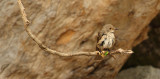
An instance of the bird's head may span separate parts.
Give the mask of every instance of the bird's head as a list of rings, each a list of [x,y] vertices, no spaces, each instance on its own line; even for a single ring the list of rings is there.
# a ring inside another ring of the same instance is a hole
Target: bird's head
[[[116,29],[117,30],[119,29],[115,28],[112,24],[106,24],[108,25],[104,25],[102,30],[108,32],[114,33]]]

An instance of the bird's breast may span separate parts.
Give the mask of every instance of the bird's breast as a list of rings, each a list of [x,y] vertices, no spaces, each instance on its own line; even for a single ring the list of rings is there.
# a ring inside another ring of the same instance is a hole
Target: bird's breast
[[[111,48],[114,44],[115,38],[114,34],[110,33],[112,34],[107,34],[103,47],[104,48]]]

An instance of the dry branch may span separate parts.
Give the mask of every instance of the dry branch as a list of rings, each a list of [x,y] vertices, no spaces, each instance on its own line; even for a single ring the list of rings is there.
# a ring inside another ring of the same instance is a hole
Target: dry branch
[[[18,0],[18,2],[22,16],[22,17],[24,24],[25,29],[29,36],[38,44],[40,48],[47,52],[61,56],[70,56],[85,55],[89,56],[93,55],[97,55],[97,52],[99,51],[89,52],[69,52],[63,53],[65,52],[59,52],[55,50],[53,50],[44,45],[31,31],[28,27],[30,23],[28,19],[27,20],[27,16],[24,10],[25,10],[25,9],[21,1],[22,0]],[[120,48],[121,49],[119,49],[115,51],[111,52],[111,56],[113,54],[118,54],[120,53],[123,54],[121,53],[126,54],[130,54],[134,52],[131,50],[124,50]]]

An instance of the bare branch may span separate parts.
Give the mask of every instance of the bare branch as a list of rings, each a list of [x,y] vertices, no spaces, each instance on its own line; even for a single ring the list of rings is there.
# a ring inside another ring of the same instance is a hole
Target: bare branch
[[[63,53],[65,52],[59,52],[55,50],[53,50],[44,45],[31,31],[28,27],[30,23],[28,19],[27,20],[27,16],[24,10],[25,10],[25,9],[21,1],[22,0],[18,0],[18,2],[22,16],[22,17],[24,24],[25,29],[29,36],[38,44],[40,48],[47,52],[61,56],[72,56],[85,55],[89,56],[93,55],[97,55],[97,52],[99,51],[89,52],[69,52]],[[128,50],[118,49],[118,50],[111,52],[111,56],[112,54],[125,53],[123,54],[127,53],[130,54],[134,52],[132,50]]]

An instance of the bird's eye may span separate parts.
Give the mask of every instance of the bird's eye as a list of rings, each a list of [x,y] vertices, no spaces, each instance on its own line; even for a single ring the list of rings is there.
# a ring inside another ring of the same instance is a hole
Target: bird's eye
[[[113,28],[108,28],[111,30]]]

